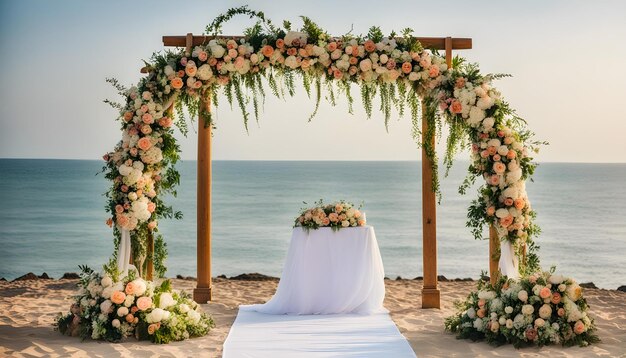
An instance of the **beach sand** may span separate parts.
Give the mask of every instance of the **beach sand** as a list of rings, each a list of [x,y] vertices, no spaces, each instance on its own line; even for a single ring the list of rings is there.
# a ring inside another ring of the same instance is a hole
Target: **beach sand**
[[[76,292],[76,280],[41,280],[10,282],[0,282],[0,356],[36,357],[47,356],[98,357],[186,356],[220,357],[223,343],[236,316],[238,304],[263,303],[272,296],[277,286],[277,280],[263,281],[245,281],[217,278],[214,282],[214,301],[202,307],[214,317],[217,327],[208,336],[164,345],[159,345],[131,339],[124,343],[116,344],[88,340],[83,342],[76,338],[64,336],[53,330],[52,325],[57,314],[69,310],[70,296]],[[453,302],[464,298],[474,286],[474,282],[440,282],[442,309],[420,309],[422,280],[386,280],[386,293],[385,306],[402,333],[409,341],[418,357],[587,357],[591,356],[626,357],[626,293],[612,290],[586,289],[585,294],[591,307],[591,314],[595,318],[601,343],[584,348],[553,346],[541,348],[525,348],[517,350],[510,346],[493,347],[483,342],[474,342],[456,339],[454,335],[443,331],[443,319],[453,313]],[[178,289],[192,291],[195,281],[173,279],[173,286]]]

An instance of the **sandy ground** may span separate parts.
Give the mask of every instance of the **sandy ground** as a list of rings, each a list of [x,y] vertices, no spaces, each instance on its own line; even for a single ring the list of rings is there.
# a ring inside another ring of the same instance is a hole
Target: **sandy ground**
[[[57,314],[68,309],[70,296],[75,292],[76,280],[45,280],[13,282],[0,282],[0,356],[37,357],[48,356],[99,357],[197,356],[202,357],[220,357],[223,343],[236,316],[238,304],[262,303],[269,299],[276,289],[277,281],[243,281],[216,279],[214,283],[214,301],[203,308],[215,318],[217,327],[205,337],[164,345],[158,345],[132,340],[119,344],[89,341],[63,336],[53,330],[52,325]],[[419,357],[587,357],[591,356],[626,357],[626,293],[611,290],[587,289],[585,293],[591,306],[591,312],[596,321],[602,343],[584,348],[556,346],[515,350],[512,346],[493,347],[483,342],[473,342],[456,339],[454,335],[443,331],[443,319],[452,313],[454,301],[464,298],[475,284],[471,282],[440,282],[442,309],[422,310],[420,294],[422,282],[413,280],[386,280],[387,294],[384,306],[390,310],[393,319]],[[175,279],[173,283],[176,289],[190,290],[194,287],[195,282]]]

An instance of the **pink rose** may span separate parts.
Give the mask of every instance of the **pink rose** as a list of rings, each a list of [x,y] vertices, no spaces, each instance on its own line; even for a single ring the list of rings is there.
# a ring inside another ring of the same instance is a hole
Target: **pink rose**
[[[208,55],[207,52],[203,51],[200,51],[198,54],[198,59],[203,62],[207,60],[208,59]]]
[[[506,228],[507,227],[511,225],[514,219],[512,215],[508,215],[508,216],[501,218],[500,221],[499,220],[501,226]]]
[[[432,77],[437,77],[439,75],[440,71],[438,66],[431,66],[429,69],[429,76]]]
[[[138,149],[135,147],[134,147],[130,149],[130,154],[133,156],[137,156],[138,152]]]
[[[495,210],[496,211],[494,206],[491,206],[487,208],[487,215],[489,216],[493,216],[495,214]]]
[[[140,110],[145,113],[146,111],[147,113],[149,109],[147,105],[143,104],[142,106],[141,104]]]
[[[145,113],[142,117],[142,121],[146,124],[150,124],[154,122],[154,120],[151,114],[147,113]]]
[[[500,176],[496,174],[493,174],[490,178],[490,184],[493,185],[498,185],[500,181]]]
[[[324,226],[328,226],[330,222],[329,218],[327,217],[323,219],[323,224]]]
[[[129,188],[128,187],[127,185],[122,185],[121,187],[121,191],[123,192],[127,192]]]
[[[501,160],[501,156],[499,154],[495,154],[492,159],[497,162]]]
[[[536,329],[534,328],[528,328],[525,332],[526,337],[528,340],[533,341],[537,339],[538,333]]]
[[[561,301],[562,296],[557,292],[555,292],[552,294],[551,303],[555,304],[555,305],[560,303]]]
[[[513,199],[509,198],[507,198],[504,200],[504,204],[507,206],[512,206],[514,202]]]
[[[557,314],[559,317],[563,317],[565,315],[565,311],[564,308],[560,308],[557,310]]]
[[[458,88],[463,88],[465,86],[466,82],[465,78],[461,77],[457,78],[457,79],[455,83],[455,87]]]
[[[115,206],[115,209],[116,213],[120,213],[124,212],[124,210],[123,206],[118,204],[118,205]]]
[[[152,306],[152,299],[148,297],[142,296],[144,297],[140,297],[137,301],[137,308],[142,311],[144,311],[146,310]]]
[[[152,145],[150,138],[146,137],[144,137],[138,140],[137,146],[141,149],[145,151],[149,149]]]

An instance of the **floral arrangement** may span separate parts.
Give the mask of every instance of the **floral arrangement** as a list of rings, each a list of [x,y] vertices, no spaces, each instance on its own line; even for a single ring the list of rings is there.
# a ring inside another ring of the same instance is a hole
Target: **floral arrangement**
[[[214,325],[213,319],[200,311],[200,307],[192,299],[182,292],[177,292],[171,289],[170,280],[165,280],[159,285],[139,278],[133,270],[126,277],[120,277],[113,264],[104,267],[104,273],[100,274],[87,267],[83,267],[79,283],[80,291],[75,297],[69,313],[58,317],[57,327],[61,334],[117,342],[133,336],[140,340],[147,339],[155,343],[167,343],[206,335]]]
[[[354,204],[342,200],[331,204],[323,204],[323,200],[319,200],[312,208],[303,209],[300,214],[295,220],[294,227],[301,227],[306,230],[315,229],[322,227],[330,227],[334,230],[338,230],[342,228],[362,226],[366,225],[366,220],[365,216],[360,210],[360,208],[355,208]]]
[[[388,122],[394,107],[402,116],[408,106],[413,123],[413,135],[433,161],[433,187],[439,193],[436,152],[431,142],[420,138],[439,137],[445,121],[450,129],[444,162],[449,170],[456,151],[472,146],[472,159],[468,177],[459,190],[463,193],[480,176],[485,182],[469,210],[468,223],[476,238],[482,238],[484,225],[494,225],[501,240],[510,240],[520,253],[528,246],[527,264],[520,267],[529,273],[539,267],[532,238],[540,231],[533,221],[534,215],[525,188],[525,182],[532,174],[536,165],[531,156],[539,143],[531,141],[532,133],[526,130],[523,122],[490,83],[503,75],[482,75],[476,66],[455,57],[452,68],[448,68],[445,59],[435,51],[424,49],[408,29],[384,36],[379,27],[372,27],[366,35],[331,36],[307,17],[302,17],[303,25],[297,32],[287,20],[279,28],[261,13],[242,7],[233,9],[216,18],[205,30],[214,38],[186,53],[182,49],[155,54],[145,68],[147,75],[135,86],[128,89],[111,80],[125,100],[124,104],[108,102],[119,110],[122,138],[114,150],[104,156],[106,177],[112,181],[107,209],[110,214],[107,223],[113,226],[117,244],[122,228],[130,231],[135,265],[141,272],[147,257],[146,243],[149,235],[155,235],[155,269],[160,275],[164,273],[165,244],[158,232],[158,219],[182,216],[161,200],[165,193],[175,194],[175,187],[179,182],[179,175],[174,166],[179,158],[179,148],[173,136],[174,125],[186,134],[187,125],[183,116],[185,105],[193,118],[200,111],[207,120],[204,125],[213,125],[213,117],[200,104],[202,98],[209,98],[216,108],[223,93],[231,106],[236,101],[241,109],[246,129],[249,119],[248,106],[251,102],[256,120],[265,94],[265,83],[277,97],[294,94],[296,77],[300,78],[307,93],[315,96],[316,102],[311,118],[316,112],[323,94],[334,105],[339,95],[344,96],[352,109],[352,86],[358,86],[367,116],[371,115],[375,96],[380,100],[380,108]],[[240,14],[260,20],[245,32],[243,38],[218,37],[223,23]],[[325,219],[311,215],[304,225],[321,226]],[[420,120],[428,121],[429,133],[420,133]],[[425,106],[424,116],[420,119],[421,105]],[[172,109],[176,109],[179,117],[175,118]]]
[[[582,288],[572,279],[555,274],[553,268],[551,271],[532,274],[518,281],[510,280],[504,276],[493,286],[479,280],[477,291],[472,292],[465,301],[457,303],[458,312],[444,321],[446,330],[458,333],[459,338],[468,338],[474,340],[486,339],[490,343],[497,345],[512,343],[517,348],[527,344],[541,346],[550,344],[575,345],[585,346],[591,343],[599,342],[593,320],[588,314],[589,307],[584,297]]]

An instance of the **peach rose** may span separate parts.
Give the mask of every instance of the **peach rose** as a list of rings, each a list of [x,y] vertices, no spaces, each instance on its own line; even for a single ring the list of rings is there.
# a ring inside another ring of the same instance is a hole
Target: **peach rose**
[[[584,323],[580,320],[579,320],[575,323],[574,328],[574,332],[579,335],[585,332],[586,330]]]
[[[125,288],[125,293],[129,295],[132,294],[133,294],[135,287],[134,283],[132,281],[128,283]]]
[[[197,72],[197,68],[195,65],[195,64],[188,63],[185,69],[185,73],[189,76],[195,76],[195,75]]]
[[[479,318],[481,318],[485,317],[486,312],[484,308],[480,308],[476,313]]]
[[[203,51],[200,51],[198,54],[198,59],[203,62],[207,60],[208,59],[208,55],[207,52]]]
[[[148,228],[151,230],[153,230],[155,227],[156,229],[157,223],[156,221],[152,221],[148,224]]]
[[[450,111],[455,114],[458,114],[462,112],[462,103],[457,100],[453,100],[453,101],[450,106]]]
[[[478,304],[479,307],[482,308],[485,306],[486,302],[484,299],[479,299]]]
[[[495,164],[494,162],[493,168],[494,172],[498,174],[502,174],[504,173],[506,169],[506,165],[500,162],[496,162]]]
[[[129,313],[129,314],[126,315],[125,320],[129,323],[133,323],[135,318],[134,315]]]
[[[551,297],[552,296],[552,292],[551,292],[550,288],[546,287],[543,287],[540,291],[539,295],[542,299],[546,299]]]
[[[507,206],[512,206],[514,202],[513,199],[509,198],[507,198],[504,200],[504,204]]]
[[[177,77],[175,78],[173,78],[170,82],[171,87],[175,89],[179,89],[182,88],[183,84],[183,80]]]
[[[490,184],[493,185],[498,185],[500,181],[500,176],[496,174],[493,174],[490,178]]]
[[[133,117],[133,112],[128,111],[124,113],[123,117],[124,121],[129,122]]]
[[[147,210],[152,213],[154,212],[156,208],[156,204],[153,202],[149,202],[147,206]]]
[[[111,295],[111,301],[116,304],[120,304],[124,302],[126,297],[126,295],[124,292],[120,291],[114,291]]]
[[[146,135],[151,133],[152,131],[152,127],[151,129],[150,125],[144,125],[143,127],[142,125],[141,132]]]
[[[514,205],[516,209],[520,210],[525,207],[525,202],[523,198],[519,198],[514,200]]]
[[[113,222],[112,218],[108,218],[106,221],[106,225],[110,227],[112,227]]]
[[[376,50],[376,46],[374,42],[372,40],[368,40],[364,43],[364,47],[367,52],[372,52]]]
[[[563,317],[565,315],[565,311],[564,308],[560,308],[557,310],[557,314],[559,317]]]
[[[266,57],[271,57],[274,51],[274,49],[272,46],[266,45],[261,49],[262,54]]]
[[[122,213],[124,210],[123,206],[118,204],[118,205],[115,206],[115,209],[116,213]]]
[[[505,137],[504,140],[504,144],[508,145],[512,143],[513,142],[513,138],[511,137]]]
[[[336,69],[333,71],[333,75],[335,79],[341,79],[343,77],[343,73],[338,69]]]
[[[322,223],[325,227],[326,226],[330,224],[330,221],[328,217],[327,217],[325,218],[324,218]]]
[[[506,228],[512,224],[514,219],[512,215],[509,215],[505,217],[500,219],[500,225]]]
[[[491,156],[496,155],[497,151],[497,148],[494,146],[489,146],[487,149],[487,150]]]
[[[516,158],[516,152],[513,150],[509,150],[509,151],[506,156],[508,159],[512,159]]]
[[[466,82],[465,78],[461,77],[457,78],[457,79],[455,83],[455,87],[458,88],[463,88],[465,86]]]
[[[480,154],[480,155],[482,158],[486,158],[489,157],[489,152],[487,150],[483,150]]]
[[[403,71],[406,75],[407,74],[411,72],[413,67],[411,63],[407,61],[402,64],[402,73]]]
[[[142,311],[144,311],[151,307],[152,305],[152,299],[144,296],[145,297],[140,297],[137,301],[137,308]]]
[[[439,67],[435,65],[436,66],[431,66],[429,70],[429,76],[432,77],[436,77],[438,76],[440,72]]]
[[[148,327],[148,333],[149,335],[153,335],[155,333],[156,329],[156,325],[154,324],[150,324]]]
[[[129,221],[128,217],[124,215],[120,214],[119,213],[116,217],[116,222],[119,226],[124,227],[125,227],[128,225]]]
[[[332,42],[327,45],[327,50],[330,52],[332,52],[336,50],[338,46],[336,42]]]
[[[330,213],[328,217],[330,221],[335,222],[339,221],[338,220],[338,214],[336,213]]]
[[[493,154],[493,161],[495,161],[496,162],[501,160],[501,156],[499,154],[495,154],[494,156]]]
[[[555,292],[552,294],[551,303],[555,304],[559,304],[561,301],[561,297],[560,293],[556,292]]]
[[[276,42],[276,47],[280,49],[282,49],[283,48],[285,44],[283,39],[277,39]]]
[[[137,146],[141,149],[145,151],[151,148],[152,146],[152,144],[150,138],[146,137],[144,137],[138,140]]]
[[[491,207],[488,207],[486,211],[488,216],[493,216],[495,213],[495,207],[493,206],[489,206]]]
[[[159,125],[166,128],[171,127],[173,122],[171,118],[167,117],[161,117],[163,118],[159,119]]]
[[[142,119],[143,123],[148,124],[150,124],[154,122],[154,120],[151,114],[147,113],[146,113],[142,115]]]
[[[132,306],[130,310],[131,313],[134,314],[139,310],[137,306]]]

